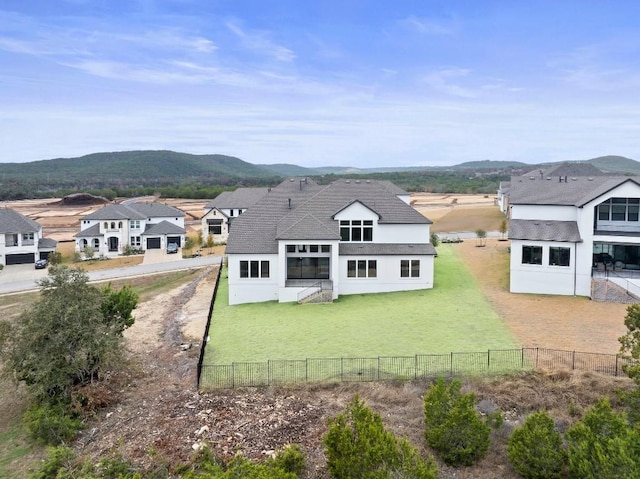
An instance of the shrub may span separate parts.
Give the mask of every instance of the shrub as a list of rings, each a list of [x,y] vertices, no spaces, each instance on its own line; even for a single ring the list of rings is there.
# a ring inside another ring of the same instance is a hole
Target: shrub
[[[552,479],[561,477],[566,464],[566,452],[562,444],[562,438],[560,434],[555,428],[553,420],[546,412],[542,411],[528,416],[524,424],[513,432],[508,442],[507,453],[510,463],[519,474],[526,479]]]
[[[635,478],[640,477],[640,461],[638,457],[637,444],[640,438],[637,432],[629,428],[625,416],[617,413],[612,410],[608,400],[602,399],[585,414],[584,418],[573,426],[567,431],[569,472],[572,477],[578,477],[582,479],[602,479]]]
[[[305,456],[299,445],[288,445],[276,454],[275,458],[272,461],[273,466],[289,473],[293,473],[297,476],[301,475],[305,468]]]
[[[466,465],[472,465],[486,454],[490,444],[490,427],[485,424],[475,410],[475,396],[471,394],[464,394],[460,393],[461,381],[455,380],[448,385],[440,377],[435,384],[430,387],[424,398],[425,426],[425,438],[429,446],[435,450],[446,464],[453,466]]]
[[[48,256],[48,260],[51,265],[57,265],[62,263],[62,256],[61,252],[57,251],[52,251]]]
[[[435,233],[431,233],[430,237],[430,241],[434,247],[437,247],[440,243],[440,237]]]
[[[71,415],[65,405],[57,404],[40,403],[30,407],[24,415],[23,418],[24,423],[32,439],[39,443],[53,445],[65,444],[74,438],[78,431],[82,429],[82,421]]]
[[[369,410],[356,394],[343,413],[329,420],[329,428],[323,439],[327,460],[327,466],[332,478],[349,479],[397,477],[423,479],[434,479],[436,475],[436,466],[431,458],[425,461],[419,456],[415,448],[407,440],[398,439],[384,428],[381,417]]]

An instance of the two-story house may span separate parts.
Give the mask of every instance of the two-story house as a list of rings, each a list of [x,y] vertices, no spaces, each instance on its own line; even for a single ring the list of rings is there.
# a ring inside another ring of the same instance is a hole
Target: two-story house
[[[0,264],[4,265],[27,264],[32,264],[39,259],[47,259],[49,254],[56,249],[57,241],[43,237],[42,225],[12,209],[6,208],[0,208]]]
[[[621,275],[640,270],[640,177],[627,177],[598,175],[588,176],[553,175],[541,173],[512,178],[509,191],[509,237],[511,241],[510,276],[510,292],[591,296],[592,279],[594,271],[607,269]]]
[[[291,178],[272,189],[260,200],[234,221],[227,244],[229,296],[230,304],[267,301],[292,302],[299,301],[310,292],[322,291],[333,300],[341,295],[427,289],[433,287],[435,249],[430,242],[430,221],[409,205],[408,194],[389,182],[368,180],[338,180],[324,187],[306,178]]]
[[[82,218],[79,233],[75,235],[76,240],[76,250],[81,252],[87,247],[91,247],[96,255],[113,256],[123,253],[126,246],[141,250],[166,248],[169,243],[174,243],[180,246],[184,243],[185,231],[185,213],[179,209],[160,203],[132,203],[128,204],[110,204]]]
[[[254,204],[260,201],[268,193],[268,188],[239,188],[233,191],[226,191],[221,193],[214,199],[209,202],[205,205],[205,212],[201,220],[203,237],[205,240],[211,234],[215,244],[225,243],[227,240],[232,221]]]

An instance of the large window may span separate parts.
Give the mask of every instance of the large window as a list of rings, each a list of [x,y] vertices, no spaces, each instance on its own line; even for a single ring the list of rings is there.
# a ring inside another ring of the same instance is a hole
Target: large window
[[[130,220],[130,229],[140,229],[140,220]]]
[[[528,246],[526,245],[522,247],[522,264],[527,264],[542,265],[542,246]]]
[[[340,220],[340,228],[341,240],[347,242],[369,242],[373,241],[373,220]]]
[[[23,233],[22,236],[22,244],[25,245],[33,245],[34,243],[34,233],[30,232],[32,233]]]
[[[131,236],[130,239],[130,245],[133,247],[140,247],[141,245],[141,237],[139,236]]]
[[[413,277],[412,278],[420,277],[420,260],[401,260],[400,268],[401,272],[400,276],[403,278]]]
[[[549,265],[558,266],[570,266],[570,248],[564,247],[549,247]]]
[[[222,233],[222,226],[223,220],[221,219],[207,219],[208,230],[208,234],[219,235],[223,234]]]
[[[602,203],[598,207],[598,219],[602,221],[622,221],[639,222],[640,198],[610,198],[610,199]]]
[[[377,260],[347,260],[347,276],[350,278],[377,278]]]
[[[329,279],[329,271],[330,257],[287,257],[287,279]]]
[[[270,266],[269,261],[264,260],[260,261],[255,260],[253,261],[246,261],[242,260],[244,261],[240,261],[240,278],[269,278],[270,272]]]

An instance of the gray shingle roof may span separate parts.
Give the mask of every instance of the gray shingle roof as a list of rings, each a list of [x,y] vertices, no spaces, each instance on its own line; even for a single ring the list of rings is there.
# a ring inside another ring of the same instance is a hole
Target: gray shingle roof
[[[559,164],[553,165],[544,168],[536,168],[524,174],[523,177],[535,176],[550,177],[555,178],[567,176],[570,177],[590,177],[607,175],[605,173],[590,163],[582,162],[567,162]]]
[[[627,181],[631,181],[640,185],[640,177],[599,176],[595,177],[569,177],[566,182],[560,182],[557,177],[550,180],[536,176],[529,177],[516,177],[512,178],[509,194],[510,204],[549,205],[581,206],[595,199]]]
[[[103,236],[100,232],[100,226],[101,225],[97,224],[92,225],[92,226],[81,231],[75,235],[74,236],[79,238],[84,237],[94,237]]]
[[[184,217],[185,213],[178,209],[161,203],[133,203],[129,204],[110,204],[84,217],[84,219],[91,220],[142,220],[147,218],[160,217]]]
[[[167,221],[161,221],[160,223],[147,225],[146,229],[142,234],[143,236],[160,235],[167,235],[171,234],[180,235],[186,233],[185,229]]]
[[[340,238],[338,223],[333,216],[355,201],[359,201],[379,215],[379,224],[431,224],[429,220],[398,198],[397,193],[402,190],[391,188],[389,182],[383,182],[364,180],[339,180],[323,187],[310,180],[296,178],[285,181],[273,189],[259,202],[235,219],[230,230],[226,253],[231,254],[250,254],[257,253],[276,254],[278,250],[277,239],[319,240]]]
[[[578,227],[575,221],[528,220],[517,219],[512,219],[509,223],[509,239],[516,240],[546,241],[569,242],[581,242],[582,240],[580,236]]]
[[[214,208],[223,209],[246,209],[258,202],[268,193],[269,189],[267,188],[239,188],[233,191],[226,191],[221,193],[215,198],[206,204],[205,209],[209,210]]]
[[[27,233],[40,231],[41,227],[37,222],[12,209],[6,208],[0,208],[0,233]]]
[[[339,246],[339,254],[342,255],[427,255],[438,255],[432,244],[400,244],[378,243],[341,243]]]
[[[40,238],[38,242],[38,250],[54,250],[56,247],[58,242],[56,240],[49,238]]]

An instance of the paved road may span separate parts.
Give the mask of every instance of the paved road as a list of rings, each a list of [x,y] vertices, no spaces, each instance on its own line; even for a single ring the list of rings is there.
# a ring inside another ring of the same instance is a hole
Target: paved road
[[[104,281],[136,276],[203,267],[220,263],[222,256],[209,255],[203,257],[184,259],[177,259],[173,261],[166,261],[161,263],[145,264],[127,267],[116,268],[93,271],[88,273],[90,281]],[[35,270],[32,265],[6,266],[0,273],[0,294],[21,292],[38,289],[36,281],[47,274],[46,270]]]

